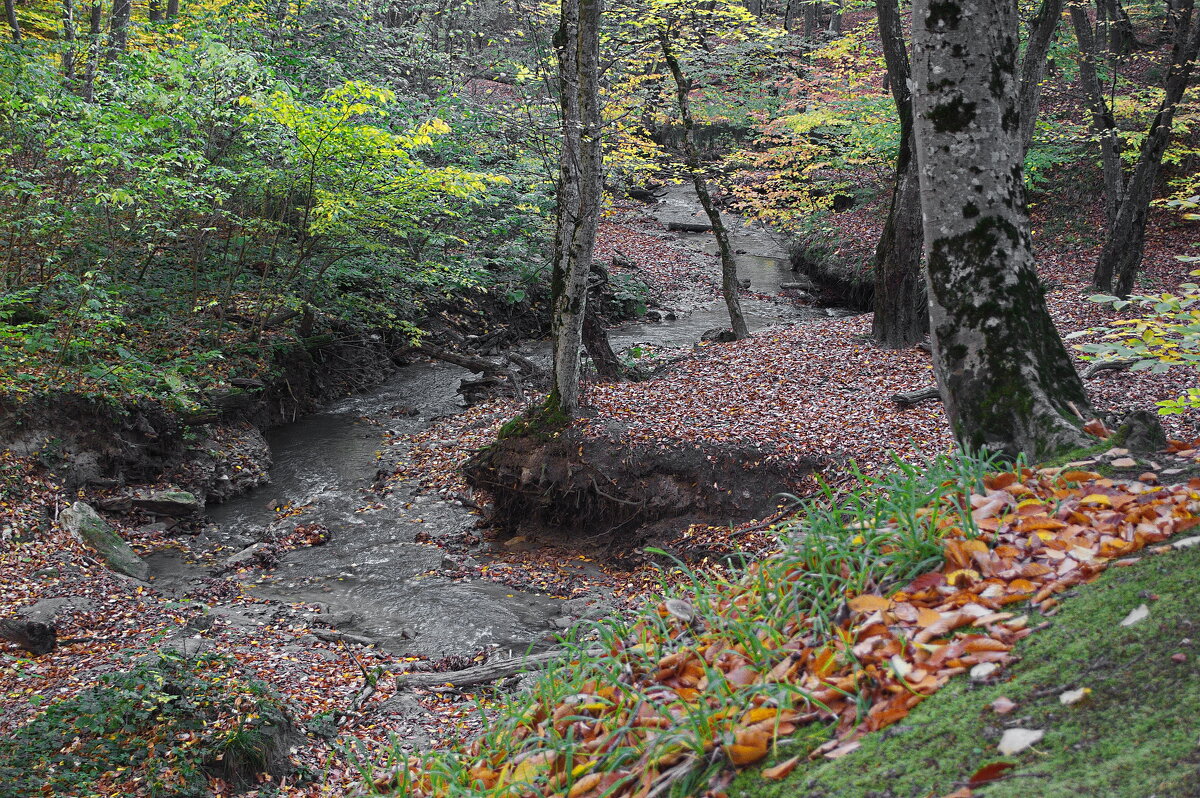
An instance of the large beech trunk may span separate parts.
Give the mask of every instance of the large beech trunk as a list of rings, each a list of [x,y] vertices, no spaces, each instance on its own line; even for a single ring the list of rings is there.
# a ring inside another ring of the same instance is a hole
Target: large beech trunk
[[[692,87],[690,82],[684,74],[667,33],[659,32],[659,41],[664,59],[676,83],[676,97],[683,127],[683,145],[685,161],[695,190],[701,204],[708,217],[717,246],[722,268],[722,292],[730,317],[732,329],[736,339],[744,339],[750,335],[740,304],[736,264],[727,232],[703,174],[700,154],[695,142],[693,117],[691,112],[689,96]]]
[[[901,124],[901,133],[895,184],[888,216],[876,249],[873,336],[877,343],[889,348],[904,348],[923,340],[929,329],[926,291],[921,266],[923,242],[916,155],[914,139],[909,64],[897,0],[876,0],[878,21],[889,81]]]
[[[602,195],[601,126],[598,74],[599,52],[599,26],[603,0],[564,0],[555,43],[559,58],[563,135],[558,192],[558,208],[552,283],[553,380],[550,403],[569,416],[579,408],[580,353],[587,297],[587,279],[591,264]]]
[[[988,449],[1013,457],[1023,453],[1037,461],[1089,441],[1075,420],[1089,411],[1083,385],[1049,316],[1034,266],[1024,194],[1017,77],[1018,23],[1016,4],[1002,0],[916,0],[913,13],[914,51],[914,105],[935,373],[954,432],[963,447]]]

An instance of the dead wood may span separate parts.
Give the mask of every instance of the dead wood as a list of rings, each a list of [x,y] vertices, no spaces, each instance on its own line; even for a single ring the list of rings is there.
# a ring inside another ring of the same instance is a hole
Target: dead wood
[[[1134,358],[1132,359],[1124,359],[1100,361],[1092,361],[1083,372],[1081,375],[1082,379],[1090,379],[1100,372],[1112,370],[1124,370],[1129,368],[1138,360]]]

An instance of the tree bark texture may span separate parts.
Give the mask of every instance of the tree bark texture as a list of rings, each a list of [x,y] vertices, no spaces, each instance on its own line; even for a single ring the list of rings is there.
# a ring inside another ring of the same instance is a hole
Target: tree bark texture
[[[161,0],[148,0],[148,20],[152,23],[157,23],[163,21],[163,9],[161,4]]]
[[[175,19],[179,12],[179,0],[167,0],[166,17],[169,20]]]
[[[107,59],[112,60],[127,50],[128,31],[132,8],[132,0],[113,0],[111,16],[109,22],[109,32],[107,48]]]
[[[1178,5],[1175,33],[1162,99],[1141,146],[1138,159],[1131,173],[1126,176],[1120,157],[1121,144],[1118,129],[1096,72],[1096,37],[1083,9],[1072,8],[1072,20],[1081,49],[1080,68],[1094,127],[1100,138],[1106,188],[1106,238],[1093,275],[1093,283],[1124,298],[1131,293],[1144,255],[1146,219],[1163,157],[1170,140],[1174,115],[1187,87],[1200,45],[1200,15],[1194,14],[1194,0],[1182,0]]]
[[[6,18],[10,29],[10,34],[14,43],[21,44],[22,35],[18,19],[16,15],[14,0],[4,0],[4,6]]]
[[[935,373],[956,438],[967,449],[987,448],[1011,458],[1023,453],[1037,461],[1090,441],[1074,422],[1075,413],[1090,412],[1083,385],[1048,314],[1034,266],[1024,194],[1017,66],[1019,23],[1015,4],[1006,0],[916,0],[913,12],[913,92]]]
[[[910,67],[897,0],[876,0],[876,8],[888,77],[901,125],[901,132],[895,183],[888,215],[876,249],[873,336],[876,342],[887,348],[904,348],[922,341],[928,332],[928,311],[924,277],[920,268],[923,245],[918,173],[913,130],[912,98],[909,86]]]
[[[691,90],[691,82],[684,74],[667,32],[661,30],[658,35],[662,54],[675,82],[677,103],[683,127],[683,140],[684,160],[700,203],[709,219],[716,242],[722,268],[722,292],[730,317],[731,325],[736,339],[744,339],[750,335],[740,304],[737,270],[728,234],[704,177],[700,154],[695,142],[694,121],[691,112],[689,95]]]
[[[100,2],[95,2],[90,6],[89,15],[89,22],[87,56],[80,96],[88,103],[94,102],[94,94],[95,78],[100,55],[101,31],[103,12]]]
[[[69,86],[74,83],[75,73],[75,43],[77,36],[74,15],[74,0],[62,0],[63,48],[61,59],[61,65],[65,81]]]
[[[553,380],[550,403],[569,416],[575,413],[579,405],[580,381],[580,351],[587,296],[587,279],[590,270],[602,195],[601,114],[598,79],[600,18],[603,0],[564,0],[555,41],[559,59],[563,136],[558,189],[558,207],[552,281]]]
[[[1045,73],[1049,49],[1063,12],[1064,0],[1042,0],[1037,12],[1029,24],[1025,52],[1020,69],[1020,105],[1022,153],[1028,153],[1036,127],[1042,83]]]

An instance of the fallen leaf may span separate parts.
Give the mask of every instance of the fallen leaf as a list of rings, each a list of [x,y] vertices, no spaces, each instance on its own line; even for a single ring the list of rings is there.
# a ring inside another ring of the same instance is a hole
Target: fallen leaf
[[[1133,610],[1120,622],[1120,626],[1125,627],[1131,626],[1143,620],[1149,616],[1149,610],[1146,604],[1142,604]]]
[[[1074,706],[1084,701],[1092,691],[1091,688],[1083,687],[1073,690],[1067,691],[1059,695],[1059,702],[1065,706]]]
[[[886,610],[890,607],[892,602],[888,599],[880,596],[869,594],[866,594],[855,597],[848,602],[851,609],[857,612],[872,612],[882,610]]]
[[[1007,772],[1015,767],[1015,763],[1005,762],[995,762],[984,766],[977,771],[968,781],[968,786],[972,788],[997,780],[1003,777]]]
[[[1003,715],[1008,714],[1016,708],[1017,704],[1006,697],[1003,696],[992,702],[991,707],[996,714]]]
[[[1044,730],[1036,730],[1013,728],[1005,731],[997,747],[1000,753],[1007,756],[1016,754],[1028,748],[1043,739],[1045,734]]]
[[[800,756],[796,756],[762,771],[763,778],[770,780],[781,780],[793,771],[800,760]]]

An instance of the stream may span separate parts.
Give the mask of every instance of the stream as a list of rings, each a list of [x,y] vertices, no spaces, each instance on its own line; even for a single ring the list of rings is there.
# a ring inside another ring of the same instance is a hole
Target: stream
[[[436,419],[461,412],[463,405],[456,391],[466,371],[454,365],[439,362],[405,366],[387,383],[266,434],[273,460],[271,483],[208,509],[207,543],[222,546],[225,556],[268,536],[273,528],[289,528],[299,523],[320,523],[332,532],[328,544],[286,552],[276,569],[255,575],[249,592],[278,602],[317,604],[338,621],[337,629],[367,636],[395,654],[432,657],[468,653],[490,645],[518,653],[553,643],[554,621],[564,615],[563,601],[548,595],[523,592],[486,580],[453,581],[440,572],[455,565],[436,544],[416,542],[418,531],[436,538],[474,527],[478,517],[454,498],[422,494],[418,480],[401,481],[383,498],[369,490],[383,461],[376,459],[389,435],[403,452],[405,439],[427,430]],[[628,323],[609,332],[617,353],[640,343],[672,347],[694,344],[707,329],[729,326],[724,303],[718,297],[669,321]],[[752,292],[778,295],[781,283],[793,280],[784,251],[768,232],[744,226],[735,216],[728,219],[741,278],[750,280]],[[752,332],[774,324],[825,318],[843,313],[785,302],[745,298],[742,303]],[[176,553],[159,553],[148,558],[155,581],[163,588],[185,593],[187,584],[211,573]],[[689,187],[674,187],[649,211],[661,222],[695,216],[698,204]],[[709,233],[679,233],[674,238],[712,270],[715,243]],[[286,504],[302,510],[282,518],[275,508]]]

